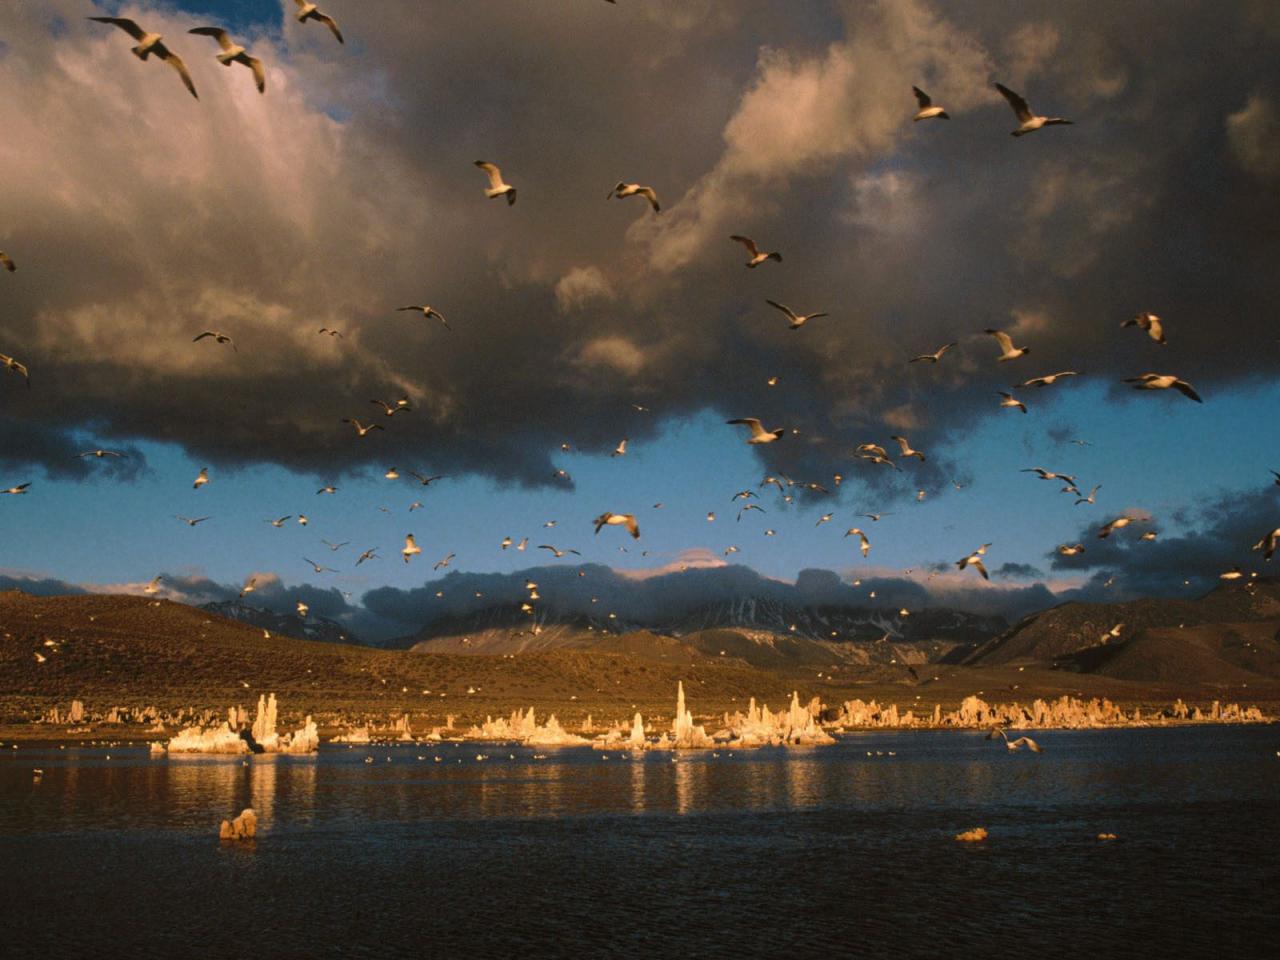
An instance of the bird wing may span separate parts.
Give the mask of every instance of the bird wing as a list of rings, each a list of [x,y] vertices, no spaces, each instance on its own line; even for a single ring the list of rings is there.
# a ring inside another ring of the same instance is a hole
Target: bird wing
[[[116,26],[123,30],[136,40],[142,40],[145,35],[145,31],[133,20],[128,18],[106,17],[89,17],[88,19],[98,22],[111,24]]]
[[[910,448],[907,439],[903,437],[894,435],[890,438],[897,442],[900,447],[903,456],[905,456]]]
[[[346,43],[336,21],[332,17],[317,10],[314,14],[314,18],[325,24],[330,30],[339,43]]]
[[[985,580],[989,580],[989,574],[981,559],[976,559],[970,558],[969,564],[977,569]]]
[[[1182,380],[1178,379],[1173,382],[1173,388],[1177,390],[1189,398],[1199,403],[1203,402],[1201,397],[1195,391],[1190,384]]]
[[[261,93],[265,93],[265,72],[262,63],[259,59],[246,54],[243,61],[248,65],[254,76],[257,89]]]
[[[983,332],[994,337],[1000,346],[1003,352],[1008,353],[1014,349],[1011,337],[1003,331],[989,328]]]
[[[650,187],[646,186],[639,189],[637,193],[646,198],[651,205],[655,213],[660,211],[660,205],[655,191]]]
[[[200,334],[194,338],[192,342],[196,342],[207,337],[213,337],[217,335],[211,331],[205,331]]]
[[[760,420],[756,418],[739,418],[726,421],[729,425],[747,425],[750,429],[753,436],[758,436],[765,433]]]
[[[785,314],[793,321],[795,321],[799,319],[796,313],[790,308],[785,305],[766,298],[766,303]]]
[[[191,29],[187,32],[192,34],[209,36],[215,38],[222,49],[229,50],[233,45],[228,34],[224,29],[214,26],[206,26]]]
[[[175,53],[170,50],[162,43],[157,43],[153,48],[153,52],[162,60],[170,65],[177,71],[186,87],[193,97],[199,99],[190,74],[183,60]]]
[[[754,241],[750,238],[739,235],[731,235],[730,240],[741,243],[745,247],[753,258],[760,253]]]
[[[475,165],[484,171],[487,175],[492,188],[497,189],[502,186],[502,176],[499,168],[494,164],[484,161],[474,161]]]
[[[1147,326],[1149,336],[1154,340],[1162,344],[1166,343],[1164,338],[1162,324],[1158,317],[1152,315],[1149,319]]]
[[[913,85],[912,89],[917,100],[920,109],[924,109],[932,106],[931,97],[919,88]]]
[[[1021,96],[1000,83],[995,83],[996,88],[1009,104],[1020,121],[1025,122],[1032,119],[1033,115],[1026,100]]]
[[[639,528],[634,516],[630,515],[626,515],[624,525],[633,538],[639,539],[640,535]]]

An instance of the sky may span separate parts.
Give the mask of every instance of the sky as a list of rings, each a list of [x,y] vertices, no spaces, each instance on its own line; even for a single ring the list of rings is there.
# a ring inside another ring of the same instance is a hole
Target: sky
[[[399,634],[435,613],[408,601],[446,572],[515,574],[542,564],[600,563],[634,579],[732,563],[788,583],[806,569],[834,570],[843,581],[915,580],[926,601],[1019,614],[1035,601],[1203,592],[1230,566],[1267,571],[1252,543],[1280,523],[1273,469],[1280,469],[1276,254],[1280,204],[1279,14],[1271,3],[1004,3],[541,0],[538,4],[327,1],[347,43],[270,0],[117,3],[55,0],[0,9],[4,189],[0,189],[0,244],[19,268],[0,277],[0,350],[31,370],[0,377],[0,488],[30,482],[26,495],[0,497],[0,585],[135,592],[161,573],[174,600],[226,599],[257,574],[264,604],[299,598],[371,636]],[[199,101],[164,64],[130,56],[131,38],[92,15],[128,15],[164,37],[190,68]],[[267,68],[264,96],[241,65],[219,66],[213,40],[185,32],[207,23],[227,27]],[[1075,121],[1019,138],[995,80],[1021,91],[1037,110]],[[1205,403],[1120,382],[1149,370],[1190,380]],[[997,390],[1060,369],[1081,372],[1048,387],[1015,390],[1028,412],[1000,408]],[[726,419],[752,416],[795,433],[756,449]],[[499,163],[519,200],[487,200],[477,158]],[[1089,505],[1022,470],[1036,466],[1076,475]],[[653,185],[663,206],[604,197],[618,180]],[[913,123],[912,84],[925,88],[952,118]],[[641,540],[590,523],[604,510],[636,514]],[[828,314],[792,332],[765,298]],[[1144,310],[1164,319],[1167,345],[1119,323]],[[985,327],[1003,328],[1031,353],[1006,364]],[[784,257],[746,270],[737,232]],[[987,541],[990,584],[953,562]],[[823,484],[785,504],[766,474]],[[884,444],[901,470],[853,458],[862,442]],[[1099,542],[1097,528],[1121,514],[1153,518]],[[387,418],[370,401],[404,396],[412,409]],[[891,435],[906,435],[927,460],[899,459]],[[844,532],[856,525],[873,544],[865,560]],[[395,307],[432,304],[450,327]],[[409,565],[398,558],[406,532],[424,549]],[[940,364],[905,363],[954,340]],[[205,329],[229,333],[235,346],[191,339]],[[742,489],[766,510],[736,518]],[[120,460],[76,457],[99,446],[126,454]],[[384,426],[361,439],[343,417]],[[1086,553],[1066,559],[1054,548],[1081,542]],[[582,554],[553,560],[543,543]],[[422,488],[408,471],[446,478]]]

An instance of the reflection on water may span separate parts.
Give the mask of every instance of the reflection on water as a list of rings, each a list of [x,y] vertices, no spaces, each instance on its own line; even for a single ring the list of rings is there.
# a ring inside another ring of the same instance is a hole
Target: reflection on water
[[[244,924],[226,922],[248,908],[271,956],[421,956],[422,916],[430,915],[431,942],[448,955],[473,955],[478,946],[581,956],[627,943],[678,948],[693,955],[760,955],[785,945],[829,952],[837,941],[910,956],[978,945],[995,954],[1056,944],[1136,955],[1224,949],[1233,956],[1260,955],[1277,915],[1258,904],[1280,888],[1280,728],[1205,728],[1044,733],[1044,755],[1011,754],[975,733],[918,731],[857,734],[827,748],[639,754],[472,744],[325,747],[318,756],[177,757],[152,760],[144,750],[26,747],[0,755],[0,924],[7,934],[5,956],[100,956],[107,944],[140,956],[247,953]],[[217,824],[249,805],[259,814],[259,842],[254,850],[223,849],[215,840]],[[992,833],[985,845],[956,845],[953,833],[981,824]],[[1120,835],[1114,844],[1098,844],[1101,831]],[[999,903],[1006,920],[993,922],[990,904]],[[352,941],[363,923],[377,934]],[[206,903],[175,895],[197,889]]]

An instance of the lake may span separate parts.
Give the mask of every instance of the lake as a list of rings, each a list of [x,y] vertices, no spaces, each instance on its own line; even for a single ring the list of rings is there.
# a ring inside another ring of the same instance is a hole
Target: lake
[[[830,748],[644,754],[486,744],[324,746],[315,757],[149,757],[145,748],[0,748],[0,922],[4,957],[233,957],[722,956],[1012,956],[1272,956],[1280,921],[1280,726],[1034,732],[1044,753],[1010,752],[974,731],[903,731],[849,735]],[[248,805],[258,813],[260,835],[253,846],[220,845],[217,826]],[[956,843],[954,834],[980,825],[990,832],[983,844]]]

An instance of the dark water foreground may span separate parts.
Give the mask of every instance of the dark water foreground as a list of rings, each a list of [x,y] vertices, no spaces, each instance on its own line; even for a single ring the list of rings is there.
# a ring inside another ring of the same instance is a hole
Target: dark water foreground
[[[555,956],[778,957],[1143,956],[1276,956],[1280,921],[1280,726],[1043,733],[1044,754],[1010,753],[972,732],[901,732],[850,736],[833,748],[629,757],[618,753],[468,745],[324,748],[317,758],[151,758],[141,749],[0,750],[0,953],[5,957],[404,957]],[[260,836],[253,848],[219,846],[217,824],[247,805],[258,811]],[[954,833],[979,825],[991,832],[984,844],[957,844]]]

